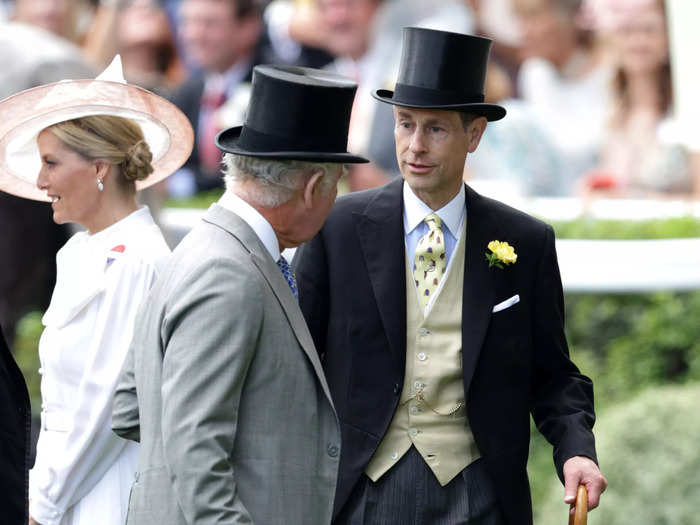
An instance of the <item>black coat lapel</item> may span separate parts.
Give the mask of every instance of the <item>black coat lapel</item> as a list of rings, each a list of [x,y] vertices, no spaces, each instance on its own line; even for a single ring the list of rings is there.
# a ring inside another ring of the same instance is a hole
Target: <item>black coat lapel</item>
[[[487,204],[483,198],[467,186],[466,191],[466,204],[467,214],[465,268],[463,292],[462,336],[463,367],[465,395],[468,395],[471,382],[491,316],[495,294],[494,283],[494,273],[489,267],[485,256],[489,242],[497,238],[496,233],[498,227],[490,215]]]
[[[401,366],[405,366],[406,325],[405,252],[403,221],[403,179],[397,179],[384,186],[369,203],[363,213],[353,214],[363,256],[390,347]],[[466,233],[465,273],[463,293],[462,330],[463,365],[465,393],[468,392],[491,316],[495,296],[494,273],[488,266],[485,256],[489,242],[498,238],[499,227],[491,216],[487,201],[467,186],[466,191],[467,222]]]
[[[403,179],[399,178],[381,188],[367,206],[363,213],[354,214],[355,225],[363,255],[382,321],[391,350],[397,357],[403,367],[405,362],[406,320],[405,261],[405,248],[403,222]]]

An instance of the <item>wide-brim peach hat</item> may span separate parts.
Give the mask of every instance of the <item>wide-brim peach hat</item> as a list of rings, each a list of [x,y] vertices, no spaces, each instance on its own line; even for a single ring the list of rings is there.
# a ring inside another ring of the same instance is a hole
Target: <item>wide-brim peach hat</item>
[[[194,132],[186,116],[171,102],[145,89],[127,84],[123,76],[121,58],[117,55],[108,68],[95,79],[65,80],[25,90],[0,101],[0,190],[18,196],[35,200],[50,201],[45,192],[35,186],[42,165],[36,137],[42,130],[54,124],[76,118],[94,115],[112,115],[131,119],[140,126],[153,155],[152,165],[154,170],[147,178],[136,182],[137,191],[143,189],[163,180],[183,165],[190,155],[194,141]]]

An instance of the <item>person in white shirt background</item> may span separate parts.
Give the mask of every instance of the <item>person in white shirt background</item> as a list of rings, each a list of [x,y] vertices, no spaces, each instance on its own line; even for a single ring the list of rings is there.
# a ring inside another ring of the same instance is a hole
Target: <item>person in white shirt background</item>
[[[0,102],[0,112],[7,117],[0,125],[0,139],[8,145],[0,157],[0,190],[23,197],[51,201],[54,222],[75,222],[86,229],[74,235],[57,254],[57,279],[50,306],[42,320],[45,327],[39,346],[41,365],[42,421],[35,464],[29,475],[29,525],[124,524],[130,488],[137,468],[138,445],[120,438],[111,432],[112,395],[131,337],[137,309],[156,278],[158,264],[170,251],[147,206],[138,207],[136,191],[164,179],[185,161],[191,150],[193,133],[186,117],[169,102],[147,91],[124,83],[120,59],[116,61],[95,81],[65,81],[29,90]]]

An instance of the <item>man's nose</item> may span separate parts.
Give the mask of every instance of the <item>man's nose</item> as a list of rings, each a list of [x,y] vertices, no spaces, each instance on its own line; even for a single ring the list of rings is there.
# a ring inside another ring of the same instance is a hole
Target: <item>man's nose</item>
[[[422,152],[426,150],[425,143],[425,137],[422,131],[418,127],[414,132],[411,137],[409,146],[411,151],[416,152]]]

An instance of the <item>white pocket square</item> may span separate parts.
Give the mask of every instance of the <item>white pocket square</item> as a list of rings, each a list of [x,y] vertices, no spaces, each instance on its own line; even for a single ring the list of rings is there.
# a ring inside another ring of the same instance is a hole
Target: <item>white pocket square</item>
[[[515,304],[517,304],[520,300],[519,295],[517,294],[499,303],[492,308],[492,314],[498,312],[510,307]]]

